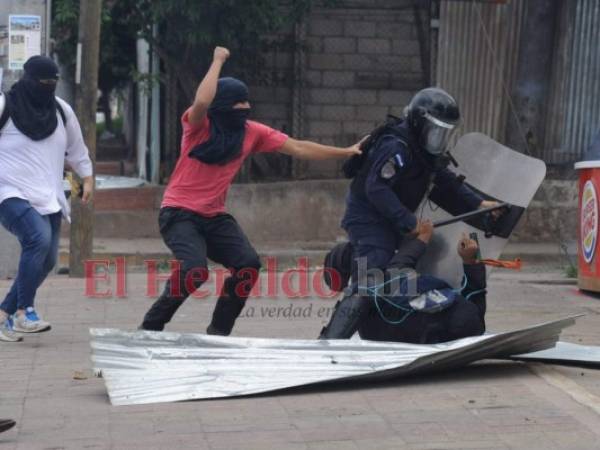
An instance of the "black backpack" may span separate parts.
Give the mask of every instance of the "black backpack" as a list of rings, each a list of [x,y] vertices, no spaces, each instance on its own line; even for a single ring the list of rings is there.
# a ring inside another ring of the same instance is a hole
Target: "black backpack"
[[[6,97],[4,93],[0,92],[0,135],[10,116],[10,112],[6,102]],[[64,126],[68,125],[65,113],[63,108],[59,101],[55,97],[56,106],[62,120]]]
[[[405,119],[390,115],[388,115],[385,122],[371,131],[367,139],[361,144],[360,148],[362,152],[360,155],[355,155],[348,159],[342,166],[342,170],[346,178],[352,179],[356,176],[367,159],[370,151],[374,148],[379,139],[384,135],[394,135],[406,140],[406,137],[398,127]]]

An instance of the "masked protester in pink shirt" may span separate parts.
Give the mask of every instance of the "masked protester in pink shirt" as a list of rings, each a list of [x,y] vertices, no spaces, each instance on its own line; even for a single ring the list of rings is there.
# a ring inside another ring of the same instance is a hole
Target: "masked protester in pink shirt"
[[[308,141],[296,140],[263,124],[248,119],[250,108],[247,85],[234,78],[219,78],[222,66],[229,56],[229,51],[222,47],[216,47],[213,62],[198,88],[192,105],[182,116],[183,133],[180,156],[165,192],[159,216],[159,226],[162,237],[180,263],[180,269],[173,272],[162,294],[146,314],[140,329],[161,331],[188,296],[208,278],[207,257],[231,270],[231,275],[225,281],[207,330],[208,334],[229,335],[257,278],[261,264],[257,254],[237,222],[225,209],[226,196],[231,183],[247,157],[258,152],[279,152],[299,158],[321,160],[347,157],[360,153],[359,144],[344,148],[323,145]]]

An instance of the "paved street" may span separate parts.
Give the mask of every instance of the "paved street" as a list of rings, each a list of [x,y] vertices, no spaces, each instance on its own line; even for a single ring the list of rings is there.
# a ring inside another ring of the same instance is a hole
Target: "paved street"
[[[133,329],[153,300],[145,296],[145,275],[136,272],[127,277],[128,298],[85,298],[83,281],[57,276],[48,279],[38,296],[38,311],[53,324],[52,332],[28,337],[22,344],[3,344],[0,348],[0,377],[5,387],[0,393],[0,418],[15,418],[18,427],[0,435],[0,449],[160,449],[419,449],[600,449],[600,370],[486,361],[452,373],[388,382],[301,389],[249,398],[124,407],[111,407],[102,380],[92,377],[88,333],[89,327],[113,327]],[[577,293],[576,286],[552,283],[563,278],[563,273],[546,267],[520,273],[496,272],[490,281],[487,319],[489,331],[512,329],[582,312],[588,314],[562,336],[567,341],[600,345],[600,301]],[[308,338],[316,336],[326,320],[314,312],[334,304],[332,300],[253,299],[254,315],[240,320],[235,335]],[[214,304],[214,295],[207,300],[190,299],[168,329],[174,331],[204,331]],[[268,317],[266,306],[290,306],[311,310],[307,317]],[[1,281],[0,296],[4,294],[11,282]]]

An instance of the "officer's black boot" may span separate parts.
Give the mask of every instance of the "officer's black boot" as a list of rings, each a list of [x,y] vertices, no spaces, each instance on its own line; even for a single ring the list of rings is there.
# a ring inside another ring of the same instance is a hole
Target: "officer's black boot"
[[[368,315],[370,307],[369,298],[354,294],[345,297],[337,303],[330,321],[327,326],[322,329],[319,339],[349,339],[358,329],[362,320]]]

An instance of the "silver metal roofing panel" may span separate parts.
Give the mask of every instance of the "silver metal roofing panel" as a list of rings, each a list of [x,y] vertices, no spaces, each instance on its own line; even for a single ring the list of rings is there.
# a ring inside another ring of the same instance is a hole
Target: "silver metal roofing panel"
[[[560,364],[567,364],[593,366],[600,367],[600,346],[589,346],[563,342],[558,342],[555,347],[549,349],[531,353],[513,356],[511,359],[529,361],[550,362]]]
[[[91,329],[92,359],[95,371],[103,376],[112,405],[127,405],[239,396],[274,391],[297,386],[362,379],[378,380],[456,368],[481,359],[500,358],[547,349],[554,346],[562,329],[575,323],[575,317],[563,319],[506,333],[467,338],[437,345],[422,345],[351,340],[308,340],[223,337],[194,334],[140,331],[130,332],[112,329]]]

